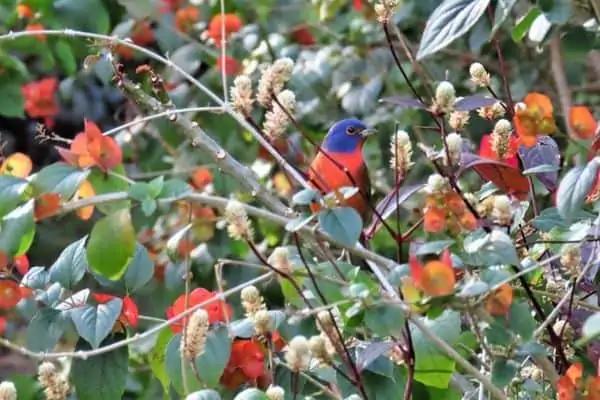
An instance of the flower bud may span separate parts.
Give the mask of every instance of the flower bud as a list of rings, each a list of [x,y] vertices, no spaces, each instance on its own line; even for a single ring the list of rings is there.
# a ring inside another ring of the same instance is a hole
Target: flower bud
[[[462,146],[462,137],[457,133],[451,133],[446,136],[447,154],[444,150],[444,158],[447,165],[457,166],[460,162],[461,158]],[[450,159],[448,161],[448,155]]]
[[[288,344],[288,350],[285,355],[286,362],[294,372],[296,372],[307,369],[310,363],[311,355],[308,340],[303,336],[299,335],[294,337]]]
[[[497,102],[492,105],[487,107],[483,107],[478,109],[478,113],[480,117],[491,121],[495,120],[504,116],[506,111],[502,103],[501,102]]]
[[[17,400],[17,391],[15,386],[13,382],[8,381],[4,381],[0,383],[0,400]]]
[[[240,294],[242,306],[244,309],[246,317],[253,318],[258,311],[267,309],[264,302],[259,290],[255,286],[251,285],[246,287],[242,290]]]
[[[239,240],[252,240],[253,234],[254,232],[252,226],[245,209],[242,203],[232,198],[228,203],[225,209],[225,219],[228,224],[228,233],[231,238]]]
[[[270,385],[266,391],[266,395],[269,400],[284,400],[285,396],[285,392],[283,388],[279,386],[276,386]]]
[[[433,174],[429,176],[426,187],[427,192],[431,194],[435,194],[442,193],[448,190],[449,186],[448,179],[438,174]]]
[[[482,87],[486,87],[490,86],[491,80],[490,75],[485,68],[481,63],[476,62],[471,64],[469,71],[472,80],[477,86]]]
[[[403,179],[413,164],[411,160],[412,156],[412,145],[408,133],[402,130],[398,130],[391,138],[390,147],[391,152],[390,163],[390,168],[395,171],[399,180]]]
[[[491,136],[491,147],[494,152],[497,156],[499,160],[503,160],[509,155],[510,145],[510,138],[512,130],[512,126],[510,122],[505,119],[501,119],[496,123]]]
[[[289,252],[288,248],[284,247],[276,247],[273,251],[269,257],[268,261],[274,269],[288,275],[292,273],[293,269],[291,263],[289,259]]]
[[[456,99],[456,92],[454,87],[451,82],[446,81],[442,81],[436,88],[435,97],[435,101],[438,107],[444,112],[450,112],[454,108],[454,104]]]
[[[252,318],[255,328],[256,333],[259,335],[265,335],[273,331],[273,323],[271,315],[267,310],[261,309],[254,314]]]
[[[499,195],[494,197],[493,203],[492,216],[497,220],[500,225],[506,226],[511,224],[512,220],[513,212],[511,202],[509,198],[505,195]]]
[[[230,90],[231,96],[232,105],[234,109],[244,115],[248,115],[252,110],[254,99],[253,100],[252,84],[251,79],[246,75],[240,75],[235,78],[232,86]]]
[[[193,360],[204,352],[206,337],[209,327],[209,319],[208,312],[202,308],[195,311],[190,318],[186,326],[185,335],[181,337],[180,347],[180,351],[183,357],[188,360]]]
[[[460,131],[464,130],[470,119],[469,111],[454,111],[449,115],[448,122],[450,127],[456,131]]]

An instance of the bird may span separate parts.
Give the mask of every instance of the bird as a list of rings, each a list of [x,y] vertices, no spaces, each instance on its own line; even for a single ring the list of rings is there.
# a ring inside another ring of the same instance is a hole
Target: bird
[[[349,118],[341,120],[333,124],[326,135],[316,155],[308,167],[308,183],[323,194],[327,194],[344,187],[357,187],[359,191],[350,197],[342,200],[340,205],[354,208],[360,216],[363,222],[363,227],[368,221],[371,210],[369,204],[370,198],[371,184],[366,164],[362,152],[364,143],[376,131],[361,120]],[[309,207],[314,213],[320,209],[318,204],[313,204]]]

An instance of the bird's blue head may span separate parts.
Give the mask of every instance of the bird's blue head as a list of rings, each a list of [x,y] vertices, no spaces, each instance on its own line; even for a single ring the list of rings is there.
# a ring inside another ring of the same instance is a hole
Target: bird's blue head
[[[362,121],[355,119],[345,119],[335,123],[328,132],[323,142],[322,147],[325,151],[341,153],[351,153],[362,148],[364,142],[375,130],[370,128]]]

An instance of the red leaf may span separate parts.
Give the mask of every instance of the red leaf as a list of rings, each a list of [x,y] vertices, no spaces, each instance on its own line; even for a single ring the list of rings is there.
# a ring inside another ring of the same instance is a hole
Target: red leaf
[[[520,200],[524,200],[528,197],[530,189],[530,183],[528,178],[523,175],[520,170],[504,162],[497,161],[480,157],[476,155],[468,153],[463,153],[461,170],[459,172],[459,176],[468,169],[472,168],[480,175],[483,180],[492,182],[503,192],[514,195]]]

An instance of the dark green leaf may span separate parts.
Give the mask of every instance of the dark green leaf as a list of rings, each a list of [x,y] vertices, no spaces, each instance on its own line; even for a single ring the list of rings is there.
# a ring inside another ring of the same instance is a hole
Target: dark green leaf
[[[426,57],[433,54],[446,47],[471,29],[483,14],[486,10],[490,2],[489,0],[444,0],[433,12],[430,16],[425,27],[417,54],[417,60],[421,60]]]
[[[366,326],[377,335],[381,337],[394,336],[401,336],[404,326],[404,315],[400,308],[396,306],[387,304],[365,308],[364,321]]]
[[[89,32],[107,34],[110,27],[110,17],[106,8],[101,0],[87,0],[83,2],[79,0],[56,0],[53,5],[56,14],[63,26],[68,26],[72,29],[77,29]]]
[[[195,358],[195,362],[197,370],[203,382],[209,387],[213,388],[218,387],[220,378],[226,366],[230,356],[232,343],[226,326],[220,325],[207,333],[204,353]]]
[[[536,323],[531,313],[531,309],[527,302],[517,302],[512,304],[511,303],[508,319],[510,329],[521,337],[523,341],[527,341],[531,339],[536,326]]]
[[[49,270],[49,278],[51,282],[58,282],[66,289],[72,290],[74,287],[83,277],[88,268],[88,265],[85,248],[87,236],[77,241],[72,243],[64,249]]]
[[[182,370],[181,355],[180,348],[181,334],[177,334],[171,338],[166,348],[165,357],[165,365],[167,374],[172,386],[177,392],[183,394]],[[198,381],[191,367],[189,362],[185,362],[185,373],[186,373],[190,391],[194,391],[202,389],[202,385]]]
[[[122,277],[125,272],[128,265],[135,254],[136,244],[135,233],[131,223],[131,216],[128,209],[122,209],[111,214],[97,221],[92,230],[87,245],[87,259],[93,271],[111,280],[117,280]]]
[[[44,352],[53,350],[56,345],[63,334],[67,326],[67,321],[62,311],[57,310],[50,308],[42,308],[35,314],[29,323],[26,332],[27,348],[32,351],[39,352]]]
[[[26,180],[8,175],[0,175],[0,217],[2,217],[15,208],[23,199],[24,194],[29,184]]]
[[[502,389],[510,384],[510,383],[515,376],[517,372],[518,368],[518,364],[511,360],[499,359],[494,361],[492,368],[492,382],[498,387]]]
[[[559,185],[556,197],[557,201],[557,208],[560,215],[566,220],[571,220],[576,213],[582,208],[586,197],[594,184],[600,163],[600,160],[593,159],[585,166],[577,166],[572,169],[564,176]]]
[[[57,41],[54,49],[56,57],[60,66],[65,74],[69,76],[74,75],[77,70],[77,64],[71,47],[67,41],[61,39]]]
[[[74,324],[79,335],[89,343],[94,348],[98,348],[100,344],[107,336],[111,331],[121,312],[122,308],[122,299],[115,298],[106,303],[95,306],[85,304],[84,306],[74,308],[71,312],[71,316]]]
[[[20,82],[3,80],[0,84],[0,89],[2,93],[0,97],[0,115],[10,118],[24,118],[25,115],[24,110],[24,99],[21,90]]]
[[[146,248],[140,244],[136,243],[135,253],[133,258],[127,267],[124,277],[125,288],[129,294],[138,290],[148,283],[152,278],[154,274],[154,264],[150,257]]]
[[[128,350],[127,346],[122,346],[114,350],[85,359],[75,358],[72,363],[71,370],[71,378],[79,399],[92,400],[121,399],[125,390],[126,382],[128,374]],[[102,347],[107,346],[123,340],[127,337],[123,334],[115,334],[102,342]],[[89,351],[90,347],[88,343],[80,339],[75,347],[75,351]]]
[[[362,228],[362,220],[359,214],[354,208],[346,207],[341,207],[330,210],[324,210],[318,213],[318,217],[319,225],[323,231],[327,233],[342,244],[349,247],[353,247],[359,239]]]
[[[0,222],[0,250],[9,256],[15,256],[25,254],[29,249],[33,241],[35,235],[34,208],[34,200],[29,200],[28,202],[18,207],[8,214],[4,216]]]

